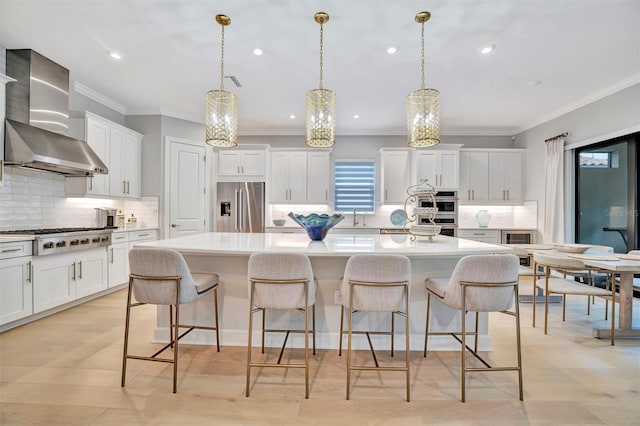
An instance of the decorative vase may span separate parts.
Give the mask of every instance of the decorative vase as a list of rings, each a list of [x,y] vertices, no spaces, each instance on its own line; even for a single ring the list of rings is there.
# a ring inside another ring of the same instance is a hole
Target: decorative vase
[[[313,213],[306,216],[297,214],[291,212],[287,215],[299,225],[304,228],[311,240],[316,241],[322,241],[325,237],[328,231],[339,222],[344,219],[344,216],[340,214],[334,214],[330,216],[327,214],[320,214]]]
[[[489,210],[479,210],[479,211],[475,216],[478,222],[480,228],[486,228],[491,218],[491,216],[488,211]]]

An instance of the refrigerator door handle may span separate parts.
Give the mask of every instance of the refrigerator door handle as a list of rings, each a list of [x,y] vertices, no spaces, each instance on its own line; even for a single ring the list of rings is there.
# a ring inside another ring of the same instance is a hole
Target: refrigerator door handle
[[[234,218],[234,229],[235,231],[239,231],[239,211],[240,199],[239,190],[235,188],[235,211],[233,212]]]
[[[243,190],[239,190],[239,200],[238,209],[239,225],[240,231],[242,232],[244,231],[245,215],[245,207],[244,192]]]

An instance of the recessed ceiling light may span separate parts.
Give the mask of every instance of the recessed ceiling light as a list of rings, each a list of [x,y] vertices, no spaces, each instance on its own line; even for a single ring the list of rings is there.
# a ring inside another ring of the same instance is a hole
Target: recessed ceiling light
[[[254,55],[259,56],[260,56],[264,53],[263,52],[260,48],[255,48],[253,51]]]
[[[527,84],[531,87],[537,86],[537,85],[541,84],[541,81],[537,80],[533,80],[531,81]]]
[[[482,47],[481,46],[480,53],[484,55],[485,55],[489,54],[495,50],[495,44],[489,44]]]
[[[361,117],[357,114],[356,114],[352,117],[355,119],[357,119]]]
[[[392,46],[388,48],[387,51],[388,54],[392,54],[396,53],[398,49],[396,48],[398,47]]]
[[[294,119],[297,117],[293,114],[290,114],[289,117],[290,119]]]
[[[120,54],[116,52],[110,52],[109,54],[111,58],[118,60],[120,60],[122,58]]]

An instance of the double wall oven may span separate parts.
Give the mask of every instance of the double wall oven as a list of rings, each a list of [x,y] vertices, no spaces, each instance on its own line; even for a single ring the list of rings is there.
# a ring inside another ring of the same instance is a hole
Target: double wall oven
[[[442,226],[440,234],[453,237],[457,236],[458,222],[458,200],[457,191],[440,191],[435,196],[435,206],[434,206],[432,200],[426,197],[422,198],[418,198],[418,205],[421,207],[437,207],[438,211],[434,219],[435,224]],[[421,224],[426,224],[430,223],[428,218],[419,216],[417,221]]]

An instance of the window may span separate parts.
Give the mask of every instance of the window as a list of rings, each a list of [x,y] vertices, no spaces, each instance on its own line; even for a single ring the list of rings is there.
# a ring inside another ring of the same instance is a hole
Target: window
[[[354,209],[359,213],[374,213],[375,209],[375,162],[371,161],[339,161],[335,161],[334,178],[335,204],[334,209],[336,212],[349,213],[353,213]]]
[[[605,168],[618,167],[618,156],[616,152],[615,156],[610,152],[581,152],[579,155],[579,164],[581,168]]]

